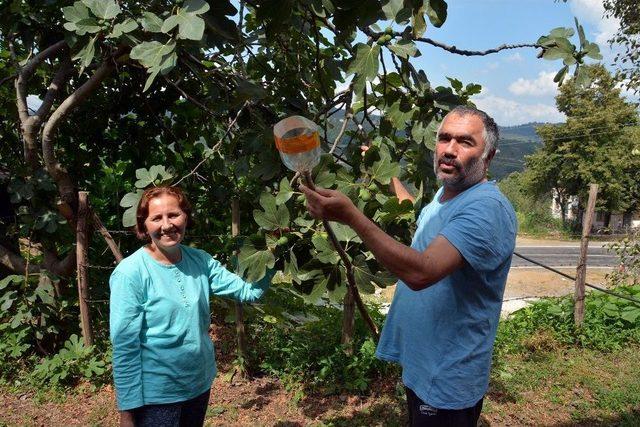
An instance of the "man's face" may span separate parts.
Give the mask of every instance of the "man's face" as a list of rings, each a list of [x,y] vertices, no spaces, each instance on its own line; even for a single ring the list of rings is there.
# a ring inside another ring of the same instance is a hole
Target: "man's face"
[[[483,136],[484,126],[480,118],[470,114],[465,115],[451,114],[445,117],[437,137],[434,161],[434,171],[437,178],[443,182],[444,186],[456,192],[463,191],[485,178],[489,159],[482,159],[485,143]]]

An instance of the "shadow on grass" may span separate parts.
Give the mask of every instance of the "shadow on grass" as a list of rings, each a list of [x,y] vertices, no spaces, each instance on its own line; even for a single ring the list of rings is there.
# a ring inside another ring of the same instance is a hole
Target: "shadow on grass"
[[[323,423],[335,426],[383,426],[387,427],[406,426],[407,422],[407,416],[403,402],[394,402],[398,404],[376,404],[356,412],[347,416],[340,416],[323,419]]]
[[[508,388],[505,382],[498,380],[492,379],[490,383],[489,388],[485,396],[485,399],[488,398],[492,401],[501,404],[511,403],[515,403],[518,396],[512,391]]]
[[[246,401],[241,405],[241,408],[246,409],[252,408],[256,410],[260,410],[271,402],[273,393],[277,394],[280,390],[278,385],[274,382],[270,382],[266,384],[257,388],[256,388],[255,392],[258,396],[255,398]]]

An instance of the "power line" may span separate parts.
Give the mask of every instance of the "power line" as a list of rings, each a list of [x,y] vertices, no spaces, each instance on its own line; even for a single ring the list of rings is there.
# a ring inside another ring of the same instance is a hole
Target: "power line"
[[[554,138],[546,139],[542,139],[540,142],[532,140],[530,141],[522,141],[508,142],[502,143],[498,142],[498,147],[526,144],[542,144],[548,141],[556,141],[575,138],[580,137],[598,135],[606,134],[611,132],[597,132],[595,133],[588,133],[568,135]],[[586,131],[602,129],[610,129],[614,126],[600,126],[598,127],[587,128],[582,131]],[[639,125],[635,123],[627,123],[623,124],[617,125],[617,128],[635,127]]]

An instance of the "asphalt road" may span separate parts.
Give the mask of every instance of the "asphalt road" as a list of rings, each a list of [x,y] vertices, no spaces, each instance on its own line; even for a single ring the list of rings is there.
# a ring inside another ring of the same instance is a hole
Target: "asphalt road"
[[[580,248],[579,244],[566,244],[568,245],[530,246],[517,246],[515,252],[523,255],[536,261],[551,267],[576,267],[578,263]],[[614,267],[618,265],[618,257],[613,253],[608,252],[607,248],[603,247],[599,244],[591,244],[588,247],[587,267]],[[513,254],[511,267],[535,267],[535,265]]]

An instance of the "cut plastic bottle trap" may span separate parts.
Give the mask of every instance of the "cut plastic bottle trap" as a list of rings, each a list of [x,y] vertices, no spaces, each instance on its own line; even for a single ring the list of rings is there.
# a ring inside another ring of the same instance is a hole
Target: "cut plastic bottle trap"
[[[313,122],[301,116],[290,116],[277,123],[274,127],[274,137],[276,146],[283,162],[290,170],[302,173],[306,171],[310,171],[319,163],[321,154],[320,141],[317,125]]]

